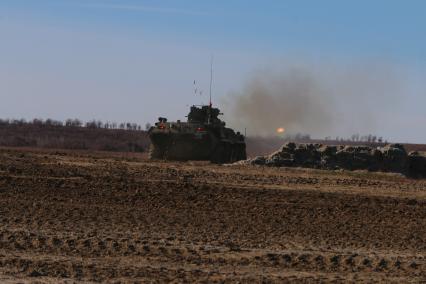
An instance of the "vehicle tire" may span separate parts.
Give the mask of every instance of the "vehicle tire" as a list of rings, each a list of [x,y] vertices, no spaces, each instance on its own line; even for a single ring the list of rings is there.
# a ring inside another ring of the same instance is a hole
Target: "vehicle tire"
[[[247,159],[246,155],[245,146],[244,144],[238,144],[238,160],[245,160]]]
[[[163,159],[165,154],[165,150],[157,146],[153,146],[155,145],[153,144],[150,145],[149,154],[149,159],[154,160],[159,159]]]
[[[213,163],[217,164],[221,164],[225,162],[226,162],[226,146],[224,142],[219,142],[212,153],[210,157],[210,161]]]
[[[239,153],[239,149],[238,144],[231,144],[230,151],[230,157],[229,162],[232,163],[238,161]]]
[[[245,144],[241,144],[240,147],[240,160],[246,160],[247,158],[246,150],[246,146]]]
[[[224,143],[225,147],[223,163],[231,163],[233,160],[234,149],[234,145],[230,143],[226,142]]]
[[[240,159],[241,154],[240,145],[238,144],[234,144],[234,148],[233,146],[234,150],[233,157],[233,162],[239,161]]]

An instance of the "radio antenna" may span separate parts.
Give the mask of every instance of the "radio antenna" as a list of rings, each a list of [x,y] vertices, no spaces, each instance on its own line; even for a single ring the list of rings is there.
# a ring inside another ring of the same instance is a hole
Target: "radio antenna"
[[[211,56],[211,60],[210,77],[210,84],[209,101],[209,105],[211,108],[212,104],[212,88],[213,72],[213,55]]]

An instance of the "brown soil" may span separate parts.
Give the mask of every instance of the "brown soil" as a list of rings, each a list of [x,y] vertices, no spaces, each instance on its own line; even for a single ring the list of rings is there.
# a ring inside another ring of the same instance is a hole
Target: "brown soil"
[[[355,282],[419,282],[426,279],[426,180],[411,180],[395,174],[374,174],[363,172],[337,172],[282,168],[261,168],[250,166],[219,166],[201,162],[176,163],[147,161],[144,157],[103,153],[0,149],[0,283],[171,282]]]

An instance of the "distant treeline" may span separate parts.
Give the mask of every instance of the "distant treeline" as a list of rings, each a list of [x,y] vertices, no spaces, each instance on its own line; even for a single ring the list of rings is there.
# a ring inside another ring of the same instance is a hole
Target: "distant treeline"
[[[44,120],[42,119],[35,119],[28,121],[24,119],[0,119],[0,125],[25,125],[44,126],[71,127],[79,127],[94,128],[111,129],[134,130],[134,131],[139,130],[139,131],[143,130],[142,126],[136,123],[124,122],[119,123],[115,122],[103,122],[99,120],[93,120],[86,122],[84,122],[78,119],[67,119],[64,121],[49,119]],[[145,128],[149,128],[150,124],[146,123]]]
[[[110,151],[135,152],[143,152],[147,150],[150,144],[146,131],[142,130],[142,126],[135,123],[126,122],[122,123],[95,121],[83,122],[78,119],[68,119],[64,121],[49,119],[44,120],[40,119],[34,119],[30,121],[11,119],[0,119],[0,146],[23,147],[34,147],[64,149],[80,149]]]
[[[370,134],[366,135],[354,134],[349,137],[345,138],[337,136],[338,137],[333,138],[330,136],[325,137],[324,140],[329,141],[349,142],[358,142],[377,143],[387,143],[387,140],[382,137]]]

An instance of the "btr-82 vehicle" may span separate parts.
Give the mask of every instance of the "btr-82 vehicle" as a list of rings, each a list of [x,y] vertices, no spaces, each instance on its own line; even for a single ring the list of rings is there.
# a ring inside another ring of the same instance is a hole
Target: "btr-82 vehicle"
[[[151,141],[150,155],[150,159],[181,160],[179,161],[194,160],[209,160],[214,163],[231,163],[237,161],[246,159],[246,146],[244,136],[238,132],[236,133],[230,128],[225,127],[225,123],[217,117],[221,114],[219,108],[214,108],[210,105],[192,106],[187,117],[187,122],[182,122],[178,120],[175,122],[168,122],[166,118],[160,117],[155,125],[149,129],[148,133]]]

